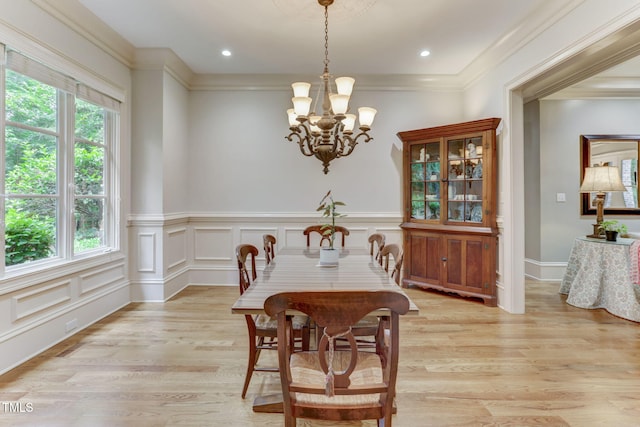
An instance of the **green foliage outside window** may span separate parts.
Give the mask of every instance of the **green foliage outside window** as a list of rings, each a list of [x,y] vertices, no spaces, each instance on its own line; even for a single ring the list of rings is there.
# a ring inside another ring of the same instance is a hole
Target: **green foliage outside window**
[[[19,264],[26,262],[47,258],[52,252],[52,247],[54,243],[54,225],[50,218],[40,219],[29,215],[23,212],[19,212],[14,209],[8,209],[5,216],[6,223],[5,238],[5,262],[7,266]]]
[[[57,89],[7,69],[5,93],[6,115],[4,160],[5,164],[5,264],[9,266],[46,258],[56,255],[56,232],[60,187],[66,181],[58,177],[60,160],[64,158],[63,153],[58,152],[58,138],[47,132],[57,132],[58,93]],[[74,251],[79,252],[100,247],[105,242],[102,229],[104,210],[104,163],[105,157],[104,136],[105,113],[102,107],[77,99],[75,103],[75,117],[76,141],[69,141],[68,147],[73,147],[74,159]]]

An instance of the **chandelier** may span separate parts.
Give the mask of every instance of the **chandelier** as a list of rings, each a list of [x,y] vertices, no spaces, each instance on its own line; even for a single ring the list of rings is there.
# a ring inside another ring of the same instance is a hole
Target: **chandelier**
[[[285,139],[297,142],[303,155],[308,156],[314,156],[323,162],[324,174],[328,174],[330,162],[334,159],[350,155],[361,138],[368,143],[372,138],[368,133],[377,111],[369,107],[362,107],[358,108],[359,116],[359,133],[355,136],[353,131],[356,119],[355,114],[350,114],[348,104],[355,80],[350,77],[340,77],[335,79],[337,93],[332,93],[328,63],[328,6],[333,4],[334,0],[318,0],[319,4],[324,7],[325,25],[325,47],[324,70],[321,76],[322,85],[319,90],[314,110],[310,112],[313,99],[309,97],[310,83],[298,82],[291,84],[295,95],[292,99],[294,108],[287,110],[288,119],[291,132]],[[316,114],[315,110],[320,96],[320,90],[323,90],[321,114]]]

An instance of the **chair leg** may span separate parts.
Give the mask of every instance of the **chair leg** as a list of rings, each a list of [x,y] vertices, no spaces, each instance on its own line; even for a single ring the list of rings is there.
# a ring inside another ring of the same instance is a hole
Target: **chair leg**
[[[285,427],[296,427],[297,422],[295,417],[291,416],[286,416],[285,414]]]
[[[242,398],[244,399],[246,395],[248,388],[255,366],[258,355],[256,344],[256,340],[255,333],[249,329],[249,353],[247,367],[244,384],[242,392]]]
[[[310,329],[308,326],[304,326],[301,331],[302,339],[302,351],[309,351],[310,347]]]

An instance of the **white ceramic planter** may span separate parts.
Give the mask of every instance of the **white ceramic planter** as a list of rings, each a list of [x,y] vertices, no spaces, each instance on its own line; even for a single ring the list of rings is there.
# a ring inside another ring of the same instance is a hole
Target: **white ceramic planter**
[[[319,260],[320,265],[338,265],[339,257],[339,249],[335,248],[333,249],[325,248],[320,249],[320,262]]]

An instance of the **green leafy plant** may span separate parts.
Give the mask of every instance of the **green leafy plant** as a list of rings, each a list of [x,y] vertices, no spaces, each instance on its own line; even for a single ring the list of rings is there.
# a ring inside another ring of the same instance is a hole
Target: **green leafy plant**
[[[345,203],[338,201],[334,201],[330,189],[322,199],[316,211],[322,212],[322,217],[331,218],[331,222],[322,225],[321,229],[324,236],[329,236],[330,240],[330,249],[334,249],[335,229],[335,219],[339,217],[343,217],[347,215],[336,212],[336,206],[345,206]]]
[[[54,244],[54,235],[52,221],[44,220],[39,220],[16,210],[8,209],[6,216],[5,245],[5,264],[8,266],[24,263],[23,262],[36,260],[46,258],[52,254],[52,248]]]
[[[618,220],[610,220],[606,221],[603,221],[600,225],[600,230],[605,232],[608,231],[614,231],[619,233],[620,234],[626,234],[628,231],[627,227],[625,224],[621,223],[620,224]]]

